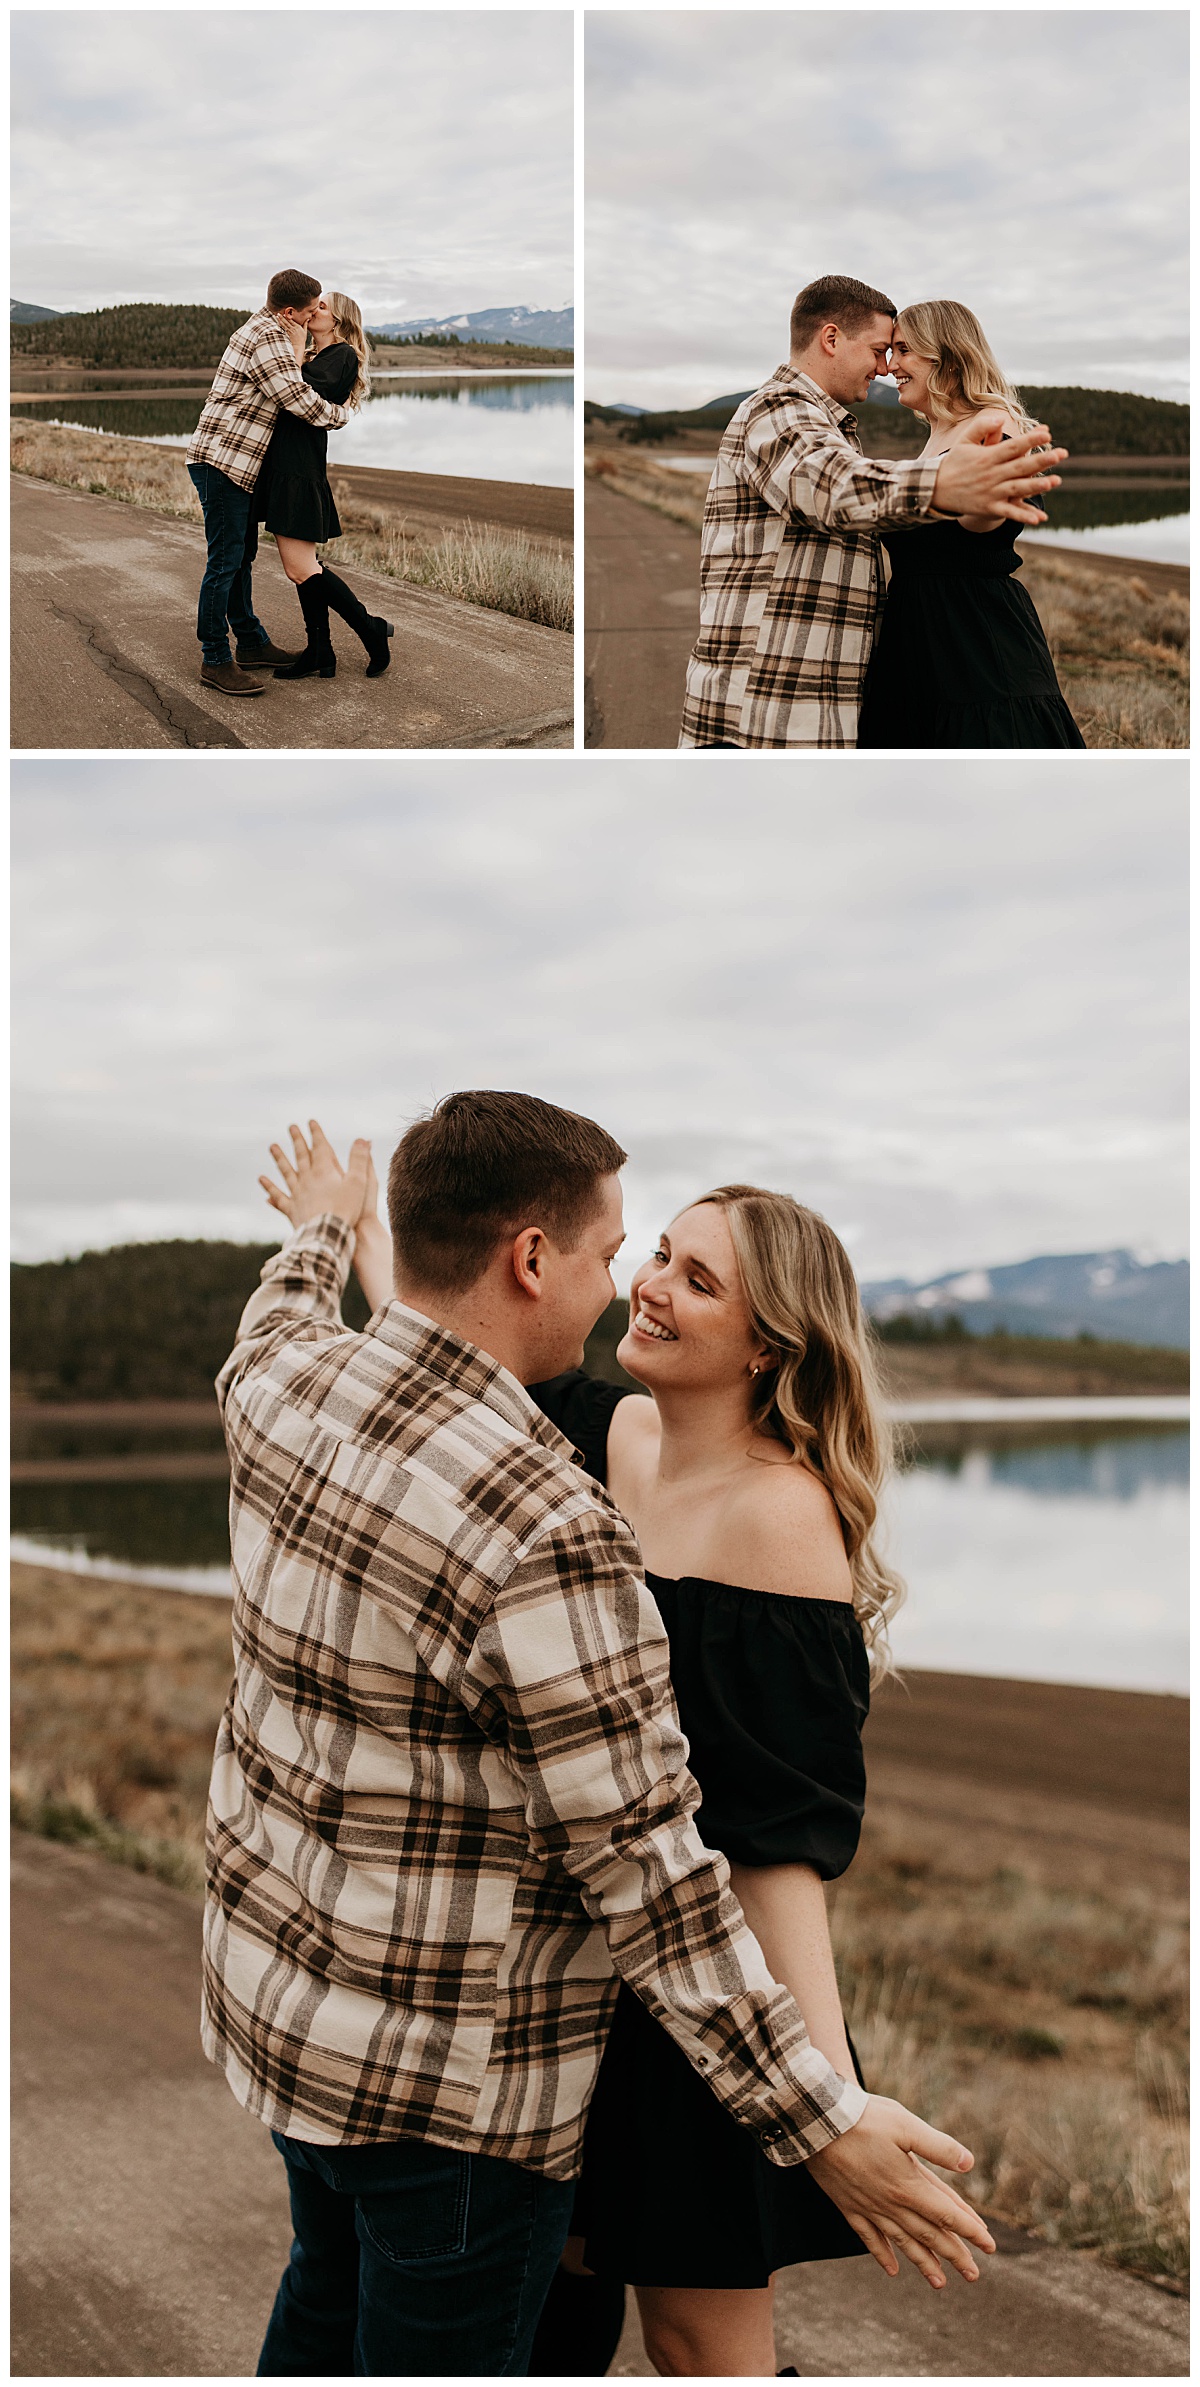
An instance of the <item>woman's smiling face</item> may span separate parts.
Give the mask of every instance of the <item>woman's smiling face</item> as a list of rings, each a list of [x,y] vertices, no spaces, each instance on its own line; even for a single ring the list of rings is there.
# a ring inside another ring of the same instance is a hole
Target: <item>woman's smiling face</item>
[[[648,1386],[706,1388],[745,1380],[748,1390],[752,1364],[762,1366],[768,1357],[747,1305],[729,1225],[720,1206],[700,1203],[679,1214],[651,1257],[636,1273],[631,1284],[629,1330],[619,1346],[618,1359],[627,1372]]]
[[[934,360],[920,356],[909,347],[899,319],[892,341],[890,370],[897,384],[900,404],[923,413],[928,413],[928,383]]]

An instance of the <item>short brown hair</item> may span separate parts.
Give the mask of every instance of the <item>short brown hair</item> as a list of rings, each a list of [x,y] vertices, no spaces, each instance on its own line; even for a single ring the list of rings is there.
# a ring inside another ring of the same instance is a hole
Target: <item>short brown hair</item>
[[[297,309],[310,305],[321,293],[321,283],[297,269],[284,269],[272,277],[268,285],[266,303],[269,310],[277,312],[285,308]]]
[[[611,1136],[590,1120],[526,1094],[491,1090],[453,1092],[405,1132],[391,1160],[388,1182],[388,1212],[397,1267],[411,1283],[445,1293],[462,1292],[479,1279],[502,1242],[530,1224],[543,1226],[563,1250],[571,1250],[600,1206],[599,1182],[622,1168],[627,1155]]]
[[[848,276],[829,275],[810,283],[797,296],[791,312],[791,346],[794,351],[803,351],[811,344],[824,324],[833,323],[848,334],[858,331],[876,315],[885,315],[894,320],[897,311],[892,300],[883,293]]]

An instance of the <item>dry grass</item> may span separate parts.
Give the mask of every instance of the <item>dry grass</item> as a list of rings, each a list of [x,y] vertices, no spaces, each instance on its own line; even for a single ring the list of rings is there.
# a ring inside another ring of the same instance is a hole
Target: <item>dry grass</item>
[[[350,559],[382,575],[531,622],[570,632],[573,620],[573,563],[569,554],[537,542],[524,532],[471,523],[432,540],[409,531],[400,516],[356,504],[341,488],[337,499],[344,535],[325,550],[332,564]],[[203,520],[200,505],[179,449],[14,419],[11,428],[11,469],[195,522]]]
[[[1154,594],[1142,578],[1106,573],[1077,558],[1043,552],[1025,556],[1024,576],[1043,624],[1063,689],[1089,749],[1178,748],[1189,744],[1189,600],[1180,591]]]
[[[677,472],[632,450],[600,448],[586,452],[585,471],[609,487],[696,531],[701,529],[708,481],[702,472]]]
[[[448,529],[436,540],[410,530],[402,517],[385,510],[361,505],[335,479],[333,487],[344,535],[326,550],[332,564],[350,556],[372,571],[468,602],[568,633],[573,628],[574,570],[571,554],[536,541],[524,532],[471,523]]]
[[[1022,575],[1042,621],[1063,690],[1089,749],[1181,748],[1189,745],[1189,600],[1178,591],[1156,596],[1141,578],[1105,572],[1074,556],[1043,551],[1024,557]],[[607,486],[698,532],[701,526],[707,486],[704,474],[676,472],[637,453],[602,447],[587,454],[586,470]]]
[[[968,2193],[982,2209],[1057,2244],[1088,2250],[1155,2278],[1179,2280],[1188,2268],[1186,1901],[1115,1878],[1102,1889],[1071,1887],[1069,1854],[1060,1881],[1037,1879],[1016,1839],[1010,1864],[972,1867],[967,1834],[943,1836],[885,1811],[870,1823],[859,1858],[833,1896],[833,1930],[849,2023],[870,2087],[893,2096],[967,2142],[977,2158]]]
[[[10,429],[10,464],[13,471],[113,498],[198,523],[203,519],[197,492],[189,479],[181,450],[13,418]]]
[[[1081,1874],[1077,1846],[1043,1833],[1035,1847],[1012,1826],[978,1832],[952,1797],[936,1820],[903,1804],[904,1771],[893,1760],[877,1769],[881,1783],[858,1860],[831,1894],[834,1937],[851,2029],[869,2082],[964,2138],[978,2158],[970,2193],[987,2212],[1152,2276],[1178,2279],[1186,2269],[1186,1900],[1149,1877],[1138,1834],[1126,1859],[1103,1854]],[[13,1571],[14,1813],[24,1827],[91,1845],[111,1858],[189,1888],[198,1885],[211,1749],[232,1671],[228,1609],[224,1602],[16,1565]]]

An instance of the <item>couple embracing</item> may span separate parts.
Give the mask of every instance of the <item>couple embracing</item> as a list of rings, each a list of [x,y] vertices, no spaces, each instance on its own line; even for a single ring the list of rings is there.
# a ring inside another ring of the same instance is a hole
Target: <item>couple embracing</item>
[[[337,667],[328,624],[331,609],[351,626],[367,653],[367,678],[378,677],[388,670],[393,624],[368,612],[342,579],[318,558],[317,547],[342,534],[326,470],[328,430],[343,427],[369,391],[369,353],[359,307],[342,293],[323,294],[319,282],[292,268],[271,277],[264,307],[239,328],[225,350],[187,452],[188,471],[202,503],[208,558],[199,599],[197,630],[202,649],[201,681],[228,696],[261,696],[267,670],[280,679],[333,678]],[[260,523],[273,534],[286,575],[296,588],[307,638],[302,652],[276,648],[253,610],[252,577]]]
[[[366,1143],[341,1166],[315,1122],[260,1182],[293,1231],[249,1302],[218,1386],[230,1455],[235,1675],[214,1758],[209,1823],[203,2039],[239,2101],[270,2127],[288,2174],[295,2237],[258,2364],[261,2376],[603,2375],[616,2347],[627,2283],[636,2287],[651,2361],[668,2375],[772,2375],[772,2274],[782,2265],[868,2252],[892,2276],[906,2257],[935,2288],[993,2246],[980,2217],[924,2167],[970,2170],[965,2148],[862,2084],[839,2004],[822,1887],[852,1859],[864,1802],[860,1729],[900,1588],[872,1539],[888,1445],[851,1264],[826,1223],[784,1195],[730,1185],[688,1205],[635,1276],[621,1362],[650,1398],[591,1379],[581,1365],[585,1337],[612,1297],[625,1153],[601,1127],[532,1096],[487,1091],[450,1095],[402,1136],[390,1166],[385,1230]],[[344,1327],[339,1302],[353,1266],[373,1312],[363,1333]]]
[[[1053,468],[1067,456],[1028,415],[970,310],[955,301],[931,301],[898,311],[884,293],[836,274],[808,285],[793,302],[789,361],[739,406],[724,432],[701,527],[701,632],[689,660],[680,746],[754,749],[1083,747],[1084,741],[1063,698],[1041,623],[1019,573],[1016,537],[1047,519],[1037,500],[1061,484]],[[852,409],[890,372],[902,406],[926,422],[930,435],[920,457],[897,462],[864,457]]]

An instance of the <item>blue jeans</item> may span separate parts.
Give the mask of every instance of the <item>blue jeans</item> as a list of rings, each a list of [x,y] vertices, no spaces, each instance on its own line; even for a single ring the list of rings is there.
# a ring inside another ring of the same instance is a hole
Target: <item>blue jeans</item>
[[[268,633],[254,614],[252,600],[252,568],[258,545],[258,525],[253,513],[253,492],[243,489],[212,465],[190,464],[187,469],[201,499],[207,543],[207,563],[200,590],[197,629],[205,664],[218,664],[231,661],[227,623],[239,644],[252,646],[268,643]]]
[[[413,2140],[367,2146],[317,2146],[272,2134],[288,2171],[294,2239],[259,2359],[257,2376],[373,2376],[414,2377],[527,2375],[533,2337],[569,2229],[575,2188],[487,2156],[461,2153]]]

